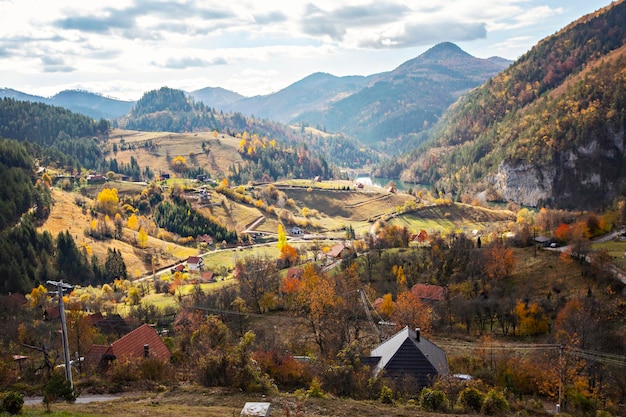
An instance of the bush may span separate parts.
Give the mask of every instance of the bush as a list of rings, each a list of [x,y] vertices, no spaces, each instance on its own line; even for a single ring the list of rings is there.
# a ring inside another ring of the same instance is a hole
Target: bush
[[[442,391],[428,388],[424,388],[421,393],[420,400],[420,404],[423,409],[427,411],[445,411],[447,407],[447,399],[445,393]]]
[[[481,413],[487,415],[494,415],[501,414],[505,412],[510,408],[508,402],[501,391],[495,389],[491,389],[487,395],[484,401],[481,409]]]
[[[23,396],[17,392],[11,391],[4,396],[2,403],[2,409],[0,409],[0,412],[5,411],[11,414],[21,414],[24,402]]]
[[[459,395],[458,399],[458,403],[463,409],[467,411],[480,412],[485,398],[485,395],[477,389],[472,387],[468,387],[463,390]]]
[[[322,390],[320,381],[316,378],[314,377],[311,383],[309,388],[306,392],[307,397],[322,398],[324,398],[325,395],[323,390]]]
[[[379,396],[380,401],[384,404],[392,404],[393,402],[393,391],[388,386],[384,385],[383,385],[381,389],[380,398]]]

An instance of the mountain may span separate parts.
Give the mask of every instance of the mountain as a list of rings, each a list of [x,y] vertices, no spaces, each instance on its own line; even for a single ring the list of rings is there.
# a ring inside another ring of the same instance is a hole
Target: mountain
[[[626,2],[620,0],[593,14],[587,15],[539,43],[507,69],[467,95],[453,106],[436,128],[432,141],[420,148],[406,161],[409,167],[402,174],[402,179],[418,182],[428,182],[456,195],[484,193],[492,198],[532,206],[546,205],[565,208],[592,208],[609,202],[622,191],[626,176],[626,28]]]
[[[0,90],[0,98],[10,98],[21,101],[36,102],[62,107],[74,112],[89,116],[95,119],[114,119],[120,117],[128,112],[134,103],[131,101],[124,101],[105,97],[98,94],[80,90],[68,90],[62,91],[52,97],[48,98],[27,94],[13,89],[4,88]]]
[[[193,91],[187,94],[193,97],[195,101],[200,101],[213,108],[221,110],[230,110],[230,105],[245,98],[245,97],[237,93],[218,87],[207,87],[202,89]]]
[[[134,101],[123,101],[102,96],[97,94],[79,90],[65,90],[51,97],[51,104],[58,106],[64,107],[74,112],[84,114],[96,119],[114,119],[127,113],[133,105]]]
[[[500,59],[480,59],[472,56],[453,44],[446,42],[435,46],[416,58],[406,62],[390,72],[377,75],[369,79],[369,84],[357,92],[333,103],[321,110],[304,113],[297,117],[296,121],[309,123],[315,126],[321,126],[330,131],[341,131],[357,138],[365,143],[372,144],[421,132],[427,127],[436,123],[446,109],[461,95],[471,89],[478,86],[507,67],[510,62]]]
[[[303,113],[313,111],[320,111],[328,107],[328,104],[334,102],[359,91],[367,85],[371,77],[355,76],[338,77],[327,73],[314,73],[295,83],[273,94],[242,99],[233,103],[225,109],[285,123],[295,120]]]

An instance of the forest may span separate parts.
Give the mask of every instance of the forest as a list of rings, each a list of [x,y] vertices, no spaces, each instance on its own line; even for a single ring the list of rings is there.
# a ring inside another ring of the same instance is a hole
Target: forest
[[[432,184],[462,193],[464,189],[473,192],[487,188],[485,184],[502,166],[535,168],[540,171],[555,168],[559,174],[547,179],[548,186],[553,187],[552,199],[541,203],[565,208],[580,207],[592,208],[600,201],[607,203],[618,194],[624,179],[620,169],[624,154],[620,151],[626,117],[624,113],[624,56],[621,47],[626,36],[622,22],[626,14],[624,2],[610,6],[604,13],[589,16],[540,42],[508,68],[465,96],[451,107],[441,122],[433,128],[431,138],[413,150],[405,162],[407,167],[401,176],[406,180]],[[602,176],[600,183],[586,188],[584,177],[590,171]],[[586,152],[589,147],[597,148],[597,152]]]

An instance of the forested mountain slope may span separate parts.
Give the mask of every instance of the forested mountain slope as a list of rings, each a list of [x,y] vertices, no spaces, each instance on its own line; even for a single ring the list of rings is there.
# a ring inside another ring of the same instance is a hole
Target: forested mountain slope
[[[254,142],[254,137],[276,140],[292,148],[291,152],[301,152],[319,154],[329,162],[344,167],[360,168],[366,161],[376,162],[376,154],[342,135],[328,135],[321,132],[314,132],[303,127],[295,128],[281,123],[249,117],[237,112],[228,113],[209,107],[202,102],[196,102],[182,91],[165,87],[145,93],[128,114],[117,122],[119,127],[132,130],[176,132],[189,132],[214,131],[234,136],[242,136],[242,139],[249,138]]]
[[[302,114],[296,120],[309,123],[314,126],[319,125],[330,131],[341,131],[357,138],[366,144],[378,144],[387,140],[407,137],[420,132],[434,124],[443,113],[460,95],[481,84],[508,66],[509,61],[498,59],[481,59],[471,56],[454,44],[445,42],[435,46],[419,56],[404,63],[392,71],[378,75],[363,89],[343,99],[330,104],[326,109]]]
[[[626,172],[623,168],[626,156],[625,122],[626,118],[626,25],[626,2],[619,1],[593,14],[585,16],[554,35],[543,40],[506,70],[455,104],[437,128],[433,140],[415,151],[408,161],[410,167],[401,174],[404,180],[433,183],[456,194],[488,191],[492,197],[531,206],[546,204],[561,207],[592,207],[606,202],[619,193],[626,178]]]

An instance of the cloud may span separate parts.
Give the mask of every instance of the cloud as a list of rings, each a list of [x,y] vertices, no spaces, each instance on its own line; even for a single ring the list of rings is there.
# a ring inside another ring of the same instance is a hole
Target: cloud
[[[444,41],[460,42],[486,38],[487,32],[485,23],[447,22],[439,22],[433,23],[415,23],[407,24],[404,28],[396,33],[381,34],[374,38],[367,39],[363,39],[359,42],[359,46],[363,48],[381,49],[384,48],[405,48],[430,45]]]
[[[43,65],[44,72],[49,73],[64,73],[71,72],[75,71],[75,68],[71,66],[66,64],[64,59],[62,57],[54,56],[43,56],[40,58]]]
[[[281,23],[287,21],[287,16],[281,12],[277,11],[261,14],[254,14],[253,16],[256,23],[264,25],[271,25],[277,23]]]
[[[167,60],[163,64],[153,63],[154,65],[165,68],[174,69],[181,69],[197,67],[205,67],[219,65],[227,65],[228,63],[226,59],[222,57],[217,57],[209,60],[200,58],[188,57],[182,58],[171,58]]]
[[[215,7],[207,8],[200,7],[192,3],[162,2],[157,2],[145,0],[136,0],[134,4],[125,8],[117,9],[109,7],[102,10],[96,15],[78,15],[65,17],[54,21],[53,26],[61,29],[106,35],[118,30],[121,36],[128,39],[161,40],[165,37],[160,31],[185,34],[195,34],[194,24],[206,28],[208,22],[214,22],[238,17],[231,11]],[[207,33],[206,29],[198,33]]]
[[[336,41],[342,41],[349,29],[367,26],[378,26],[398,21],[406,14],[410,12],[410,9],[403,5],[389,2],[374,2],[372,3],[355,6],[345,6],[339,7],[333,10],[324,10],[313,4],[308,4],[301,22],[301,27],[304,33],[313,36],[327,36]]]
[[[135,24],[135,18],[131,13],[127,13],[123,10],[108,8],[103,12],[107,15],[102,17],[92,16],[83,16],[67,17],[63,19],[56,20],[53,25],[59,28],[67,30],[77,30],[82,32],[95,33],[108,33],[113,29],[127,29],[132,28]]]

